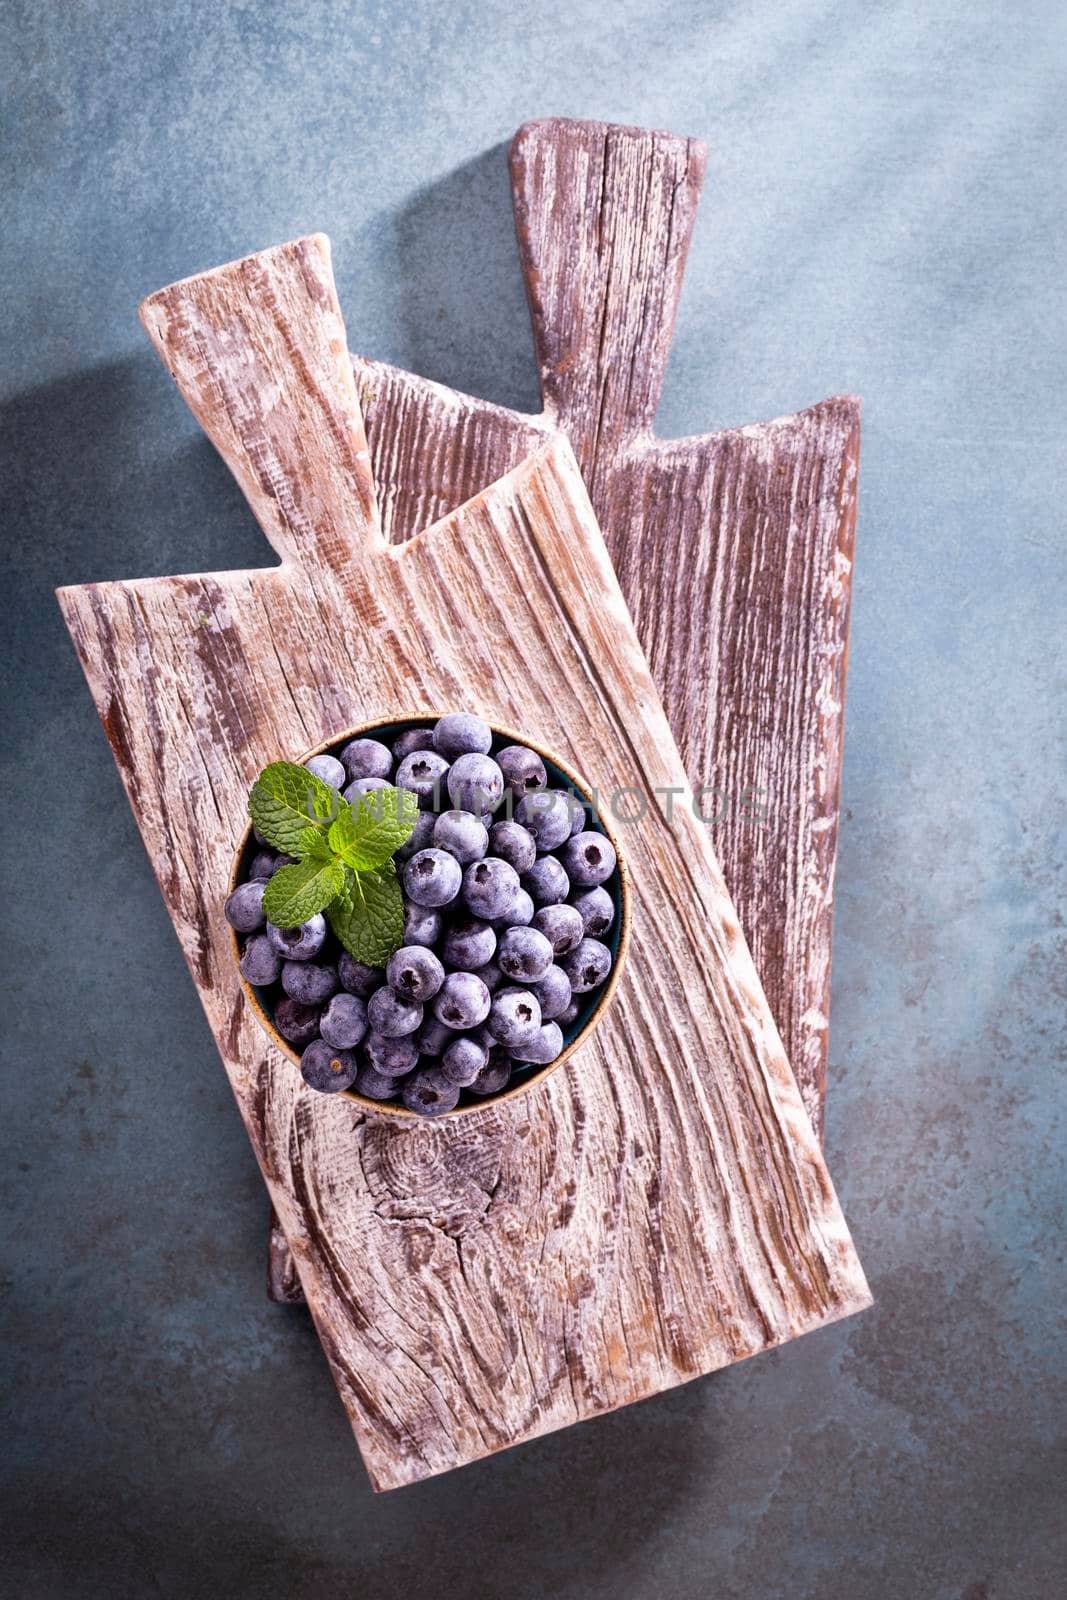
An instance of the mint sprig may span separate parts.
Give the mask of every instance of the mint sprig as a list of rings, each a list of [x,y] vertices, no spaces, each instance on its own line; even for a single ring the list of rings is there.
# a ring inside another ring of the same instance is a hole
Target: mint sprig
[[[265,768],[250,792],[249,811],[255,826],[271,845],[297,859],[273,874],[264,894],[263,907],[269,921],[279,927],[295,927],[322,910],[347,952],[366,965],[382,966],[403,941],[403,898],[392,857],[411,835],[418,817],[417,799],[408,791],[388,787],[363,795],[355,808],[303,766],[279,761]]]

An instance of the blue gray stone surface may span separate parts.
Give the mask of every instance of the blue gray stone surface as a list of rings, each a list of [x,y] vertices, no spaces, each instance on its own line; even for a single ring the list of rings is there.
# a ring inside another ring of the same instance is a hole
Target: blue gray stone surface
[[[22,1600],[173,1596],[706,1600],[1043,1600],[1064,1594],[1064,1197],[1065,500],[1062,9],[1058,4],[667,3],[409,4],[47,2],[4,6],[2,340],[5,985],[1,1127],[4,1587]],[[178,400],[135,322],[139,297],[175,277],[313,228],[329,231],[353,346],[505,403],[537,403],[501,146],[524,118],[547,114],[597,116],[706,136],[712,154],[658,430],[664,435],[756,420],[850,389],[866,399],[836,938],[827,1149],[878,1302],[872,1312],[722,1375],[393,1496],[372,1497],[307,1317],[264,1300],[264,1191],[51,593],[56,583],[258,564],[271,558],[237,491]]]

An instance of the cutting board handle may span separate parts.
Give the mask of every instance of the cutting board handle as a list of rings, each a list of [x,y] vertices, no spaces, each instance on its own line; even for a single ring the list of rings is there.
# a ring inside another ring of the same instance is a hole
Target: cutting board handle
[[[148,297],[140,306],[141,321],[189,406],[235,476],[270,542],[283,561],[345,569],[382,545],[369,455],[332,271],[329,239],[318,233],[174,283]]]
[[[699,141],[661,132],[565,119],[547,119],[523,124],[511,144],[510,165],[517,233],[547,413],[570,437],[584,473],[608,439],[613,449],[652,429],[666,367],[687,253],[706,164],[706,147]]]

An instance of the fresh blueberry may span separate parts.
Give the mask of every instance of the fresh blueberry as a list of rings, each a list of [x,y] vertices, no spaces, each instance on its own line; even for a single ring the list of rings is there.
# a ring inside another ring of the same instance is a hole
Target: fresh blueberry
[[[420,1004],[432,998],[439,990],[444,979],[444,969],[438,956],[429,948],[417,944],[401,947],[390,957],[386,971],[389,986],[402,1000]]]
[[[347,952],[342,952],[338,964],[338,974],[341,985],[348,992],[367,998],[385,982],[385,975],[382,969],[366,965],[358,961]]]
[[[463,870],[453,856],[438,848],[430,847],[415,854],[405,865],[403,874],[404,888],[409,898],[424,908],[436,908],[451,902],[459,893],[463,880]],[[477,870],[473,867],[467,871]]]
[[[412,831],[405,843],[396,850],[395,859],[402,862],[407,860],[420,850],[432,845],[435,826],[438,817],[431,811],[420,811]]]
[[[403,1086],[402,1097],[406,1107],[420,1116],[435,1117],[453,1110],[458,1103],[460,1096],[460,1087],[449,1081],[440,1068],[430,1067],[418,1070]]]
[[[560,966],[554,964],[549,966],[541,978],[530,985],[530,989],[539,1002],[543,1022],[558,1020],[566,1011],[572,1000],[572,991],[569,978]]]
[[[488,811],[494,811],[503,794],[504,784],[503,774],[495,761],[487,755],[474,753],[460,755],[448,770],[447,781],[448,793],[454,807],[472,812],[479,816]]]
[[[381,1075],[396,1078],[408,1073],[415,1067],[419,1052],[412,1036],[388,1037],[370,1031],[363,1041],[363,1052],[367,1063]]]
[[[307,1045],[301,1057],[301,1072],[305,1082],[313,1089],[323,1093],[335,1093],[349,1088],[355,1080],[358,1069],[358,1061],[354,1052],[347,1049],[335,1049],[320,1038]]]
[[[504,819],[494,823],[489,830],[489,848],[493,855],[507,861],[520,876],[534,864],[537,851],[536,842],[530,832],[515,820]]]
[[[602,887],[598,886],[573,895],[570,902],[582,918],[585,934],[590,937],[601,938],[611,929],[615,919],[615,904],[609,892]]]
[[[408,946],[417,945],[432,947],[436,944],[440,936],[442,921],[441,913],[435,910],[417,905],[409,900],[405,900],[404,944]]]
[[[488,1033],[510,1051],[515,1046],[533,1037],[543,1022],[538,1000],[530,990],[519,987],[509,987],[500,990],[493,996],[487,1025]]]
[[[549,1021],[540,1027],[535,1035],[529,1040],[512,1048],[511,1054],[514,1060],[541,1065],[547,1065],[556,1059],[562,1051],[563,1043],[562,1031],[556,1021]]]
[[[348,993],[341,993],[334,996],[322,1012],[320,1023],[321,1037],[332,1047],[342,1049],[354,1049],[363,1039],[368,1029],[368,1012],[366,1003],[359,997]]]
[[[446,760],[432,749],[412,752],[401,761],[396,773],[396,785],[415,794],[422,810],[437,810],[450,769]]]
[[[291,1044],[301,1050],[320,1034],[320,1009],[317,1005],[303,1003],[284,994],[278,1002],[274,1010],[274,1024],[280,1034]]]
[[[321,1005],[337,992],[339,982],[337,970],[333,965],[308,961],[285,961],[281,976],[282,987],[290,997],[307,1005]]]
[[[343,792],[343,799],[354,808],[357,808],[361,800],[365,795],[391,787],[389,780],[374,776],[366,776],[355,779]]]
[[[420,1003],[403,998],[389,987],[383,987],[372,995],[367,1004],[367,1013],[370,1025],[374,1032],[385,1037],[398,1037],[412,1034],[419,1026],[423,1017],[423,1009]]]
[[[422,1023],[414,1036],[415,1043],[421,1055],[429,1057],[439,1057],[457,1035],[456,1030],[442,1023],[431,1013],[427,1013]]]
[[[247,940],[239,965],[239,970],[247,982],[257,987],[265,987],[277,981],[280,976],[282,965],[282,958],[265,933],[257,933]]]
[[[356,1092],[365,1097],[376,1101],[386,1101],[395,1098],[398,1088],[398,1079],[394,1076],[386,1076],[367,1064],[362,1064],[358,1070],[354,1086]]]
[[[571,838],[591,825],[590,820],[593,810],[592,805],[585,802],[572,791],[572,798],[575,802],[572,808],[571,829]]]
[[[282,863],[281,857],[274,851],[267,849],[259,852],[253,857],[248,870],[248,875],[251,880],[269,880]]]
[[[433,1003],[434,1014],[442,1023],[457,1030],[471,1028],[485,1020],[490,1010],[490,994],[485,984],[471,972],[450,972]]]
[[[533,790],[546,788],[548,780],[546,769],[541,758],[535,751],[519,745],[510,745],[500,751],[496,759],[503,775],[505,785],[517,801]]]
[[[466,753],[487,755],[492,745],[492,731],[485,721],[475,716],[463,713],[451,713],[440,718],[433,730],[433,748],[449,762]]]
[[[295,928],[284,929],[267,922],[267,936],[275,949],[289,961],[308,961],[318,954],[326,939],[327,927],[324,915],[317,913],[308,920]]]
[[[448,1045],[441,1058],[441,1069],[450,1082],[461,1087],[471,1084],[487,1064],[488,1050],[485,1044],[472,1035],[460,1034]]]
[[[511,1061],[504,1047],[495,1044],[489,1050],[487,1063],[478,1076],[468,1087],[470,1093],[482,1096],[497,1094],[503,1091],[508,1085],[511,1074]]]
[[[305,764],[306,769],[330,787],[338,790],[342,789],[347,781],[346,771],[341,761],[329,754],[320,754],[309,759]]]
[[[496,956],[497,964],[508,977],[519,982],[535,982],[541,978],[552,963],[553,948],[546,936],[530,926],[512,926],[500,935]]]
[[[476,916],[485,921],[505,915],[512,906],[520,886],[518,875],[513,868],[500,858],[487,857],[468,866],[463,874],[463,895],[468,909]]]
[[[374,739],[363,737],[349,742],[340,753],[340,759],[350,781],[371,777],[388,780],[393,770],[393,755],[386,745]]]
[[[568,840],[559,852],[559,858],[572,884],[581,887],[602,885],[611,875],[616,868],[616,853],[610,840],[604,834],[585,830]]]
[[[224,905],[224,915],[230,926],[239,932],[248,933],[257,931],[265,925],[266,918],[261,906],[266,885],[266,879],[257,879],[237,886],[227,898]]]
[[[535,906],[528,892],[521,885],[504,916],[493,919],[492,926],[499,932],[511,926],[528,926],[532,921],[535,914]]]
[[[491,994],[498,988],[504,980],[503,975],[496,961],[489,961],[481,967],[474,969],[475,975],[481,979]]]
[[[429,750],[433,748],[432,728],[413,728],[400,733],[393,741],[393,755],[397,765],[413,752],[420,750]]]
[[[434,846],[447,850],[464,866],[485,856],[488,848],[488,832],[484,824],[472,812],[450,808],[436,818],[433,835]]]
[[[562,956],[559,963],[569,978],[574,994],[584,993],[596,987],[605,980],[611,968],[612,958],[610,950],[596,939],[586,938],[574,949]]]
[[[562,1029],[568,1029],[576,1022],[581,1012],[582,1007],[579,1001],[573,999],[565,1009],[555,1020],[559,1023]]]
[[[570,883],[564,868],[555,856],[545,855],[538,858],[531,869],[522,877],[522,885],[528,892],[538,908],[551,904],[558,904],[565,900],[570,890]]]
[[[445,963],[451,967],[473,972],[493,959],[498,937],[492,927],[472,916],[466,916],[459,919],[446,929],[441,947],[441,954]]]
[[[561,790],[541,790],[528,793],[519,802],[515,809],[515,819],[532,833],[540,852],[557,849],[570,835],[575,802],[569,794]]]
[[[585,929],[581,915],[574,906],[558,903],[551,903],[538,910],[532,920],[532,926],[547,937],[555,955],[560,955],[576,947],[584,935]]]

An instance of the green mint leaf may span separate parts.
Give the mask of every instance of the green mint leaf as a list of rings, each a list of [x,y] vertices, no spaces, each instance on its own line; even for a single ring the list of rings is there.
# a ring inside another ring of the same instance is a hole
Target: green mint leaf
[[[371,790],[362,796],[356,809],[340,813],[329,829],[329,845],[357,873],[373,869],[385,864],[411,835],[419,815],[418,799],[409,791],[392,787]]]
[[[298,926],[323,909],[341,893],[344,887],[346,868],[331,855],[325,859],[313,857],[279,869],[269,881],[263,899],[263,912],[276,927],[289,928]]]
[[[301,860],[314,860],[325,861],[335,859],[335,853],[330,844],[328,835],[319,828],[309,825],[302,832],[299,837],[297,854]]]
[[[302,766],[286,762],[277,762],[267,766],[259,776],[249,795],[249,810],[253,823],[275,849],[294,856],[302,855],[302,839],[309,827],[325,833],[343,804],[337,792]]]
[[[369,966],[384,967],[390,957],[403,943],[404,917],[403,896],[393,865],[390,861],[373,870],[360,872],[345,868],[343,889],[327,908],[327,920],[344,947],[357,960]]]

